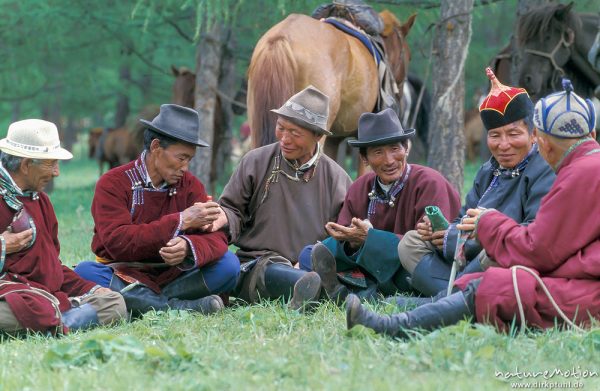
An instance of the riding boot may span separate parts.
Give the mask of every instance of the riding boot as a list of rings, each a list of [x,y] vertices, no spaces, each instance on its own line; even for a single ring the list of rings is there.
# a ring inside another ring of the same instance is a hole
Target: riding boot
[[[162,293],[169,298],[186,299],[195,299],[208,296],[212,293],[206,284],[201,271],[198,267],[192,270],[181,275],[162,289]]]
[[[346,300],[347,329],[351,329],[356,325],[362,325],[372,329],[378,333],[400,338],[407,338],[410,330],[432,330],[444,326],[454,324],[468,316],[473,316],[475,312],[474,304],[475,292],[480,280],[470,282],[465,290],[440,299],[436,302],[419,307],[411,311],[392,315],[379,315],[370,311],[362,306],[359,299],[354,295],[349,295]]]
[[[399,295],[390,297],[385,300],[387,303],[392,304],[399,308],[404,308],[409,306],[413,307],[417,307],[435,302],[442,298],[447,296],[446,290],[442,290],[436,295],[432,297],[420,297]]]
[[[210,314],[221,310],[224,306],[221,298],[216,295],[212,295],[198,299],[192,300],[184,300],[175,298],[169,299],[165,294],[158,294],[146,286],[141,284],[135,285],[133,284],[126,286],[118,277],[114,276],[110,284],[110,288],[115,291],[120,292],[124,299],[128,310],[135,318],[152,309],[159,311],[163,311],[171,309],[180,310],[190,310],[199,312],[203,314]]]
[[[62,313],[62,319],[63,325],[67,327],[71,331],[88,329],[89,328],[99,325],[99,321],[96,309],[91,304],[87,303],[80,306],[72,308]]]
[[[291,298],[289,302],[288,307],[293,310],[303,309],[305,304],[316,301],[319,296],[321,285],[321,280],[318,274],[314,272],[306,272],[283,264],[273,263],[267,266],[264,277],[265,286],[268,294],[268,299],[276,299],[282,297],[286,299]]]
[[[314,244],[311,255],[312,270],[318,274],[321,280],[321,285],[328,299],[329,299],[337,304],[341,304],[348,294],[349,292],[347,287],[339,283],[337,276],[336,265],[336,261],[333,255],[326,246],[321,243]]]

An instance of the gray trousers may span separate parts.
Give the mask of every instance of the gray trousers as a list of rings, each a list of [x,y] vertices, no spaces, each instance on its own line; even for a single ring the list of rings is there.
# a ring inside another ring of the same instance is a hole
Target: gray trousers
[[[127,312],[123,298],[118,292],[106,292],[96,293],[84,297],[80,300],[71,300],[76,305],[90,304],[97,312],[98,319],[101,325],[106,325],[127,317]],[[0,299],[0,330],[11,333],[24,330],[18,321],[6,301]]]

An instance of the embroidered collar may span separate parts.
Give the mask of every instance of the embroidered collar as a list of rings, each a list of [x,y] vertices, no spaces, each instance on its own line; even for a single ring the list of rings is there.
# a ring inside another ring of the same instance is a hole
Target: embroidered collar
[[[147,150],[144,150],[141,155],[139,159],[135,163],[142,178],[143,184],[145,188],[162,189],[169,187],[167,183],[163,181],[158,187],[153,185],[152,181],[148,172],[146,162],[145,162],[147,154]],[[137,165],[139,161],[139,166]]]
[[[296,171],[296,179],[299,173],[305,173],[313,167],[317,165],[321,154],[321,147],[319,143],[317,143],[317,149],[316,154],[312,156],[310,160],[300,166],[296,161],[292,162],[285,158],[280,151],[282,158],[287,164],[287,165]]]
[[[23,203],[16,197],[21,196],[30,196],[34,200],[39,199],[39,194],[35,191],[22,191],[19,187],[14,181],[9,173],[0,162],[0,193],[3,197],[5,201],[10,208],[15,211],[20,211],[23,207]]]
[[[407,163],[404,176],[400,179],[396,180],[391,186],[387,192],[380,186],[380,182],[378,177],[375,178],[371,191],[367,194],[370,200],[368,207],[368,216],[369,218],[375,214],[376,204],[380,203],[383,204],[388,204],[389,208],[394,208],[398,195],[405,186],[412,168],[410,164]]]

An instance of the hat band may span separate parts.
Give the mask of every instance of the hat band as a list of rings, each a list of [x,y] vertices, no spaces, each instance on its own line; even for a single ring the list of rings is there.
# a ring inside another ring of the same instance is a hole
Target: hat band
[[[304,117],[308,120],[307,122],[311,123],[324,128],[326,126],[327,118],[326,116],[312,112],[303,106],[297,103],[288,101],[284,105],[289,108],[293,111]]]
[[[34,146],[20,143],[7,139],[6,141],[8,145],[20,149],[33,152],[41,152],[41,153],[54,151],[60,148],[60,143],[57,144],[53,146],[42,147],[40,146]]]

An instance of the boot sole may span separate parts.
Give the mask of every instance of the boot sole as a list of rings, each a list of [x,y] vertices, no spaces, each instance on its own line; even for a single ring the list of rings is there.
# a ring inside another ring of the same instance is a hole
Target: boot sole
[[[313,271],[320,275],[322,285],[329,298],[330,299],[336,302],[341,301],[339,300],[344,298],[339,296],[344,292],[344,286],[338,282],[336,270],[336,262],[334,257],[324,244],[318,242],[313,248],[311,255],[311,264]]]
[[[217,295],[211,295],[206,298],[206,299],[210,299],[210,303],[208,305],[209,308],[204,308],[204,306],[202,306],[202,310],[200,312],[205,315],[207,315],[215,313],[220,311],[224,309],[224,304],[221,298]]]
[[[294,288],[293,296],[288,305],[289,308],[293,310],[301,310],[307,303],[315,301],[319,296],[321,285],[321,277],[315,272],[308,272],[295,283]]]
[[[351,294],[347,296],[346,301],[346,320],[347,328],[348,330],[352,329],[355,325],[355,323],[351,320],[354,316],[354,314],[360,305],[360,299],[356,296],[352,294]]]

